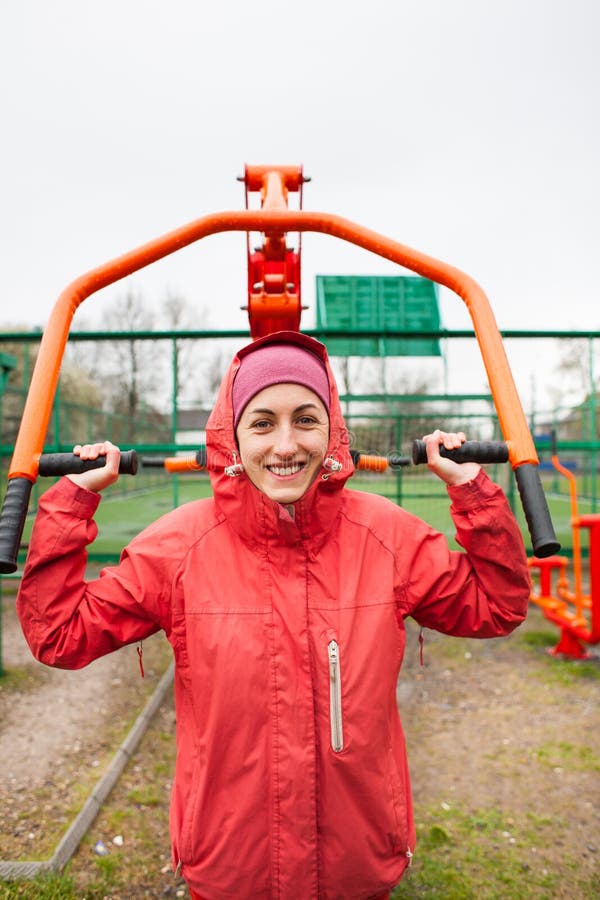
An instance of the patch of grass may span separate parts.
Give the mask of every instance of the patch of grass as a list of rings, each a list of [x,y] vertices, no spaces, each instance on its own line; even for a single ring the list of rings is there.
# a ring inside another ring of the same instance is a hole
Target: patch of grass
[[[533,630],[524,632],[519,635],[520,641],[525,645],[533,649],[545,649],[554,646],[557,641],[557,635],[556,631],[546,630]]]
[[[593,682],[600,681],[600,666],[597,661],[573,660],[562,659],[558,657],[548,656],[546,665],[541,668],[530,670],[530,674],[550,684],[571,688],[582,682]]]
[[[558,672],[570,683],[580,680],[600,681],[600,660],[596,659],[587,661],[565,660],[559,660]]]
[[[79,900],[80,895],[76,890],[73,880],[68,874],[47,874],[30,881],[24,881],[12,883],[8,882],[0,882],[0,900],[15,900],[19,898],[23,900]]]
[[[45,670],[40,666],[26,665],[18,668],[4,668],[3,672],[0,676],[0,694],[4,691],[12,693],[23,693],[38,688],[46,679],[46,675]]]
[[[565,741],[561,741],[553,744],[548,743],[539,748],[535,753],[540,762],[552,768],[558,767],[584,771],[600,772],[600,757],[591,747],[584,745],[577,746]]]
[[[559,892],[568,869],[570,897],[591,898],[596,896],[597,879],[583,873],[576,860],[562,859],[563,872],[550,863],[560,824],[549,818],[544,822],[538,817],[526,817],[518,822],[494,810],[467,811],[454,808],[418,810],[418,844],[414,863],[392,896],[397,900],[410,900],[414,898],[437,897],[447,900],[505,900],[509,898],[550,898],[567,895]],[[548,856],[542,851],[548,846]]]
[[[558,628],[549,627],[545,628],[531,628],[519,630],[515,635],[516,644],[524,647],[527,651],[535,653],[544,661],[543,669],[531,670],[531,674],[541,678],[545,681],[570,687],[580,681],[600,681],[600,658],[593,658],[589,660],[575,660],[552,655],[545,652],[558,644],[560,633]],[[535,611],[529,615],[534,616]]]
[[[555,817],[543,815],[530,811],[526,812],[526,819],[533,829],[541,829],[553,827],[556,827],[557,821]],[[565,825],[562,822],[558,825]]]
[[[108,817],[108,828],[115,833],[120,832],[123,826],[130,816],[129,809],[111,809],[110,814]]]
[[[115,873],[118,867],[118,861],[115,857],[109,856],[96,856],[94,860],[96,866],[99,871],[101,883],[109,889],[113,882]]]
[[[79,781],[75,781],[65,787],[63,797],[64,801],[60,808],[60,820],[53,814],[42,813],[38,812],[54,805],[57,789],[55,784],[51,783],[43,785],[31,792],[31,804],[18,814],[18,820],[28,823],[26,827],[36,830],[35,852],[33,856],[36,860],[48,860],[52,855],[61,836],[80,810],[91,789],[96,778],[91,775]],[[24,862],[33,858],[29,849],[23,850],[19,853],[11,856]],[[42,814],[43,825],[36,831]]]
[[[129,791],[127,797],[130,802],[139,806],[156,806],[160,804],[162,799],[159,793],[153,785],[149,785],[141,788],[135,788]]]

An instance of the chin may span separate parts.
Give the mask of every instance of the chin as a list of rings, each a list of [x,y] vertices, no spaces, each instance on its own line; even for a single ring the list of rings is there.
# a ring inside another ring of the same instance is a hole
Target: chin
[[[303,492],[286,493],[279,494],[278,491],[268,495],[270,499],[283,505],[287,505],[292,504],[298,501],[304,495],[305,491],[301,491]]]
[[[270,499],[283,505],[288,505],[296,502],[301,499],[309,488],[312,482],[305,477],[301,483],[291,484],[263,484],[261,489]]]

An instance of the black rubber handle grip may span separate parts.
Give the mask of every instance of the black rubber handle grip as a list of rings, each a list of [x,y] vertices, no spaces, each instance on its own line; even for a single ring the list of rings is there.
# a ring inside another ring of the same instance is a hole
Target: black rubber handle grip
[[[28,509],[33,483],[24,477],[16,477],[9,480],[0,517],[0,574],[9,574],[15,572],[17,568],[17,558]]]
[[[139,460],[143,468],[157,468],[164,469],[165,457],[148,457],[144,456]]]
[[[560,544],[557,539],[554,530],[540,478],[538,467],[530,463],[525,463],[515,469],[515,476],[532,543],[533,553],[541,559],[557,553],[560,549]]]
[[[411,466],[411,458],[407,456],[402,456],[393,454],[388,457],[388,463],[390,468],[394,469]]]
[[[447,450],[443,447],[440,448],[440,455],[458,463],[475,462],[482,464],[503,463],[508,462],[508,448],[506,442],[496,441],[465,441],[460,448],[453,450]],[[412,447],[412,460],[415,465],[427,463],[426,446],[424,440],[414,440]]]
[[[44,477],[53,476],[59,476],[67,474],[76,474],[104,467],[105,463],[105,455],[93,460],[83,460],[77,455],[69,453],[50,453],[41,455],[39,462],[39,475]],[[125,474],[136,475],[138,468],[138,456],[136,450],[121,451],[119,474]]]

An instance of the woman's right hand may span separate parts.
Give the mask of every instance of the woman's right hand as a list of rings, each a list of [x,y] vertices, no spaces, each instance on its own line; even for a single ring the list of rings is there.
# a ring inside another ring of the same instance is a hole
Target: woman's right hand
[[[70,474],[66,476],[79,486],[91,491],[100,492],[105,488],[117,481],[119,476],[120,448],[108,441],[91,444],[77,445],[73,448],[73,453],[83,460],[93,460],[101,456],[106,456],[106,462],[103,467],[76,474]]]

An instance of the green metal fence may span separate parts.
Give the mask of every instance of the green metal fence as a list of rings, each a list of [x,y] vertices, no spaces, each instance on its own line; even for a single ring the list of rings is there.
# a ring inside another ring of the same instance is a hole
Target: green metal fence
[[[169,452],[194,447],[177,443],[178,354],[184,341],[219,341],[235,338],[241,342],[247,339],[247,332],[239,330],[111,331],[71,332],[68,341],[73,344],[104,341],[153,341],[167,344],[170,363],[170,407],[157,416],[155,411],[141,409],[133,423],[128,417],[62,399],[59,385],[45,451],[70,450],[74,442],[101,437],[110,437],[118,442],[125,431],[134,433],[136,447],[144,452]],[[599,500],[598,470],[599,462],[599,405],[595,385],[594,361],[599,345],[600,332],[505,330],[502,335],[506,342],[526,340],[532,342],[533,354],[539,340],[576,340],[586,347],[587,385],[582,402],[570,408],[558,406],[550,411],[532,411],[530,425],[541,461],[540,472],[551,499],[556,498],[561,519],[569,485],[550,468],[550,434],[554,433],[559,456],[576,470],[581,500],[589,511],[596,512]],[[437,424],[453,429],[462,427],[471,438],[500,436],[494,409],[487,396],[471,394],[457,395],[441,394],[409,397],[391,394],[341,395],[350,428],[354,431],[364,452],[407,452],[411,440]],[[0,354],[14,358],[18,351],[21,355],[17,382],[8,371],[0,385],[0,460],[3,469],[0,493],[5,489],[7,468],[41,333],[0,332]],[[326,343],[341,339],[385,336],[389,338],[420,338],[438,341],[475,340],[473,331],[379,329],[338,330],[309,330],[305,331]],[[388,421],[385,441],[377,439],[378,446],[365,446],[366,434],[378,415]],[[396,477],[393,496],[404,503],[408,502],[409,473]],[[503,476],[509,493],[514,489],[508,472]],[[126,479],[122,479],[124,491],[133,489]]]

